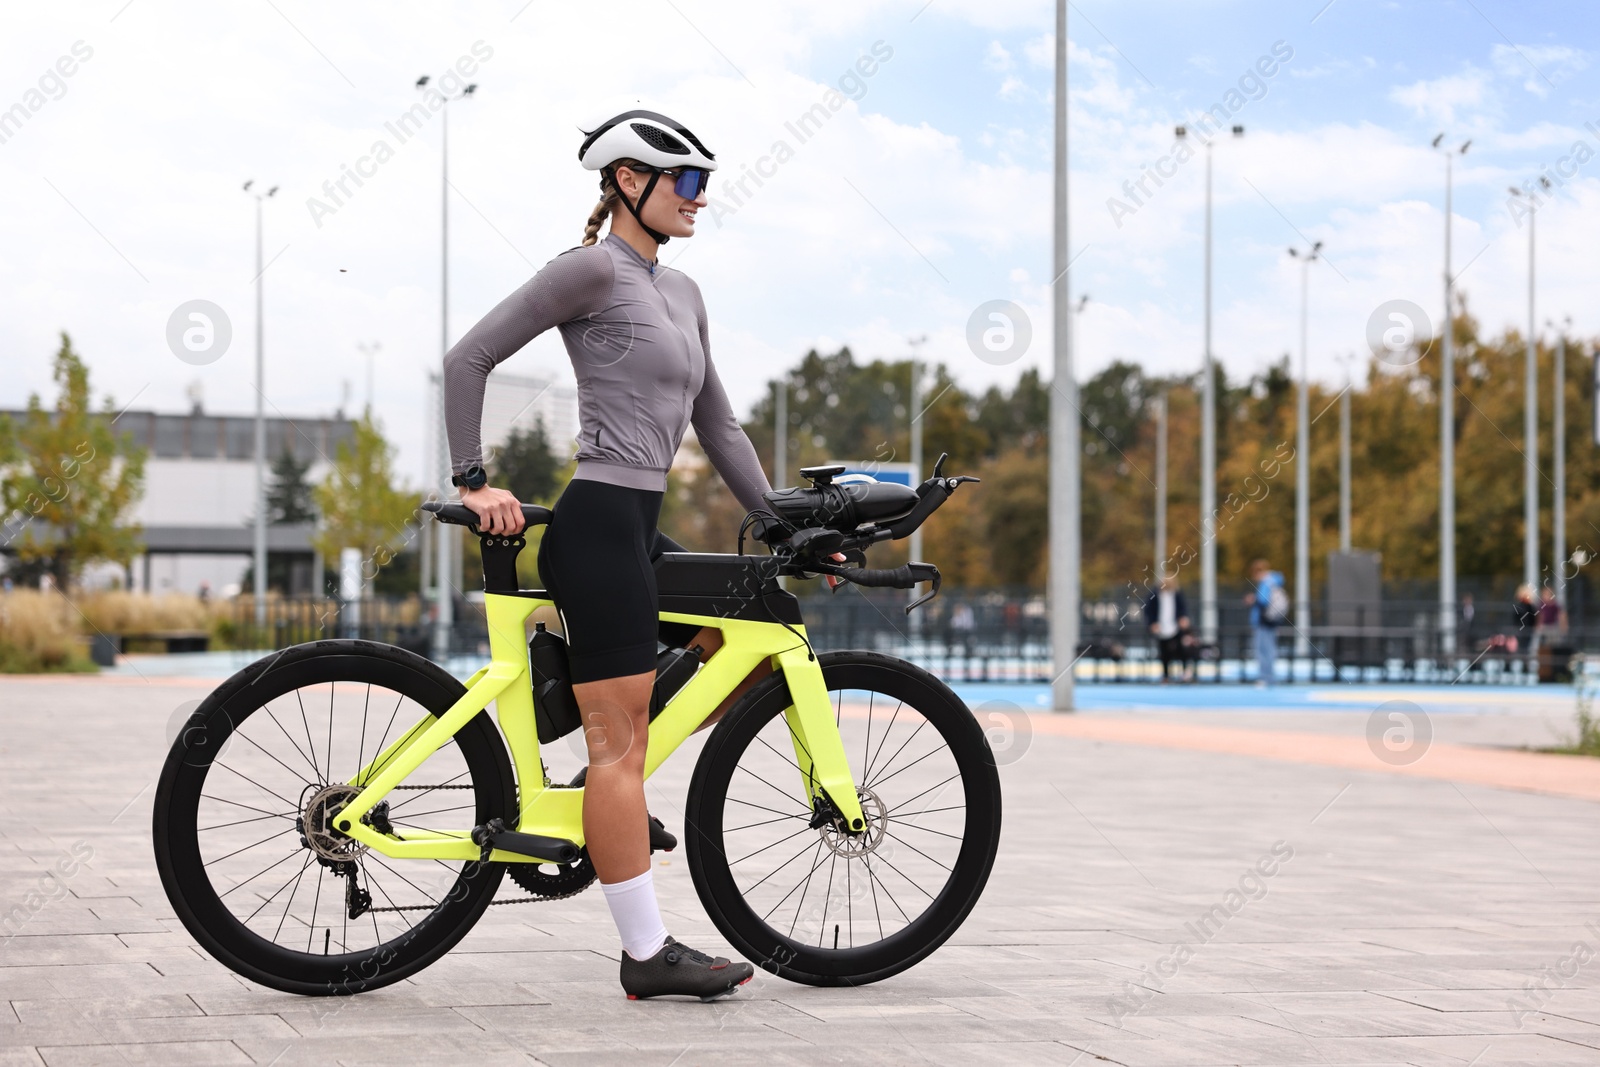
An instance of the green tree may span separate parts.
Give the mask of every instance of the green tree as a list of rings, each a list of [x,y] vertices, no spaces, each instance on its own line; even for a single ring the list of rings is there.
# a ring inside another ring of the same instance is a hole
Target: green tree
[[[317,550],[336,567],[342,548],[355,547],[363,554],[363,576],[368,583],[413,540],[406,524],[415,520],[416,494],[397,484],[393,470],[394,450],[384,437],[370,412],[366,412],[355,424],[352,440],[340,444],[329,474],[314,491],[315,504],[323,519],[323,526],[315,541]]]
[[[310,464],[309,460],[297,460],[289,448],[285,447],[271,465],[271,481],[268,488],[267,502],[269,523],[276,525],[302,524],[314,521],[313,489],[306,477]]]
[[[491,461],[494,485],[512,492],[520,502],[549,505],[561,483],[559,477],[562,466],[552,451],[542,417],[527,431],[513,429],[502,446],[495,453]]]
[[[29,398],[27,411],[18,423],[0,418],[0,500],[8,517],[0,539],[11,542],[23,563],[46,563],[61,588],[70,586],[86,562],[109,561],[126,565],[141,548],[140,529],[128,516],[142,494],[145,453],[114,429],[116,409],[108,396],[100,413],[93,410],[88,369],[63,331],[51,374],[59,390],[54,412],[45,411],[37,394]]]

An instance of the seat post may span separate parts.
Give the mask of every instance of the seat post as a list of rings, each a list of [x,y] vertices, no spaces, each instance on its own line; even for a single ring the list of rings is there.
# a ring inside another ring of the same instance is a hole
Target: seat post
[[[484,589],[485,593],[508,594],[517,594],[519,585],[516,569],[516,562],[521,550],[527,545],[525,535],[519,534],[514,536],[500,535],[479,535],[484,579]]]

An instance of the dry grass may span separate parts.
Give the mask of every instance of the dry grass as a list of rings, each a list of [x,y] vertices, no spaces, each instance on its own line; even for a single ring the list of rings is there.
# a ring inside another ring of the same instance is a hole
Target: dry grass
[[[83,620],[69,601],[58,593],[44,593],[33,590],[14,590],[0,595],[0,673],[33,673],[93,671],[95,666],[87,659],[85,642],[82,636]]]
[[[107,591],[75,595],[74,601],[83,614],[81,621],[91,633],[97,630],[108,635],[153,633],[175,631],[209,631],[214,613],[213,606],[190,595],[172,593],[155,596],[125,591]]]

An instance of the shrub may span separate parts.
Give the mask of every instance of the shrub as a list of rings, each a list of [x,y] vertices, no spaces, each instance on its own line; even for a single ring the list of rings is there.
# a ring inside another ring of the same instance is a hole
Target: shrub
[[[45,593],[33,590],[14,590],[0,596],[0,673],[92,672],[96,669],[86,656],[85,642],[81,634],[82,618],[70,602],[58,593]]]

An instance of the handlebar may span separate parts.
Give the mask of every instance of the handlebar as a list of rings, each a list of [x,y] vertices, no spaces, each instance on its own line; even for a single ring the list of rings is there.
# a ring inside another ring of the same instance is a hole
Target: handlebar
[[[422,510],[433,513],[438,521],[449,524],[466,526],[476,530],[479,520],[479,515],[460,503],[444,501],[424,501],[421,506]],[[548,524],[554,515],[551,509],[538,505],[520,504],[525,527]]]
[[[941,582],[941,576],[935,564],[913,561],[895,568],[845,568],[829,563],[812,563],[807,565],[807,569],[816,573],[831,574],[864,587],[880,587],[909,589],[924,581],[932,581],[931,591],[907,605],[903,610],[908,614],[918,606],[937,595]]]

